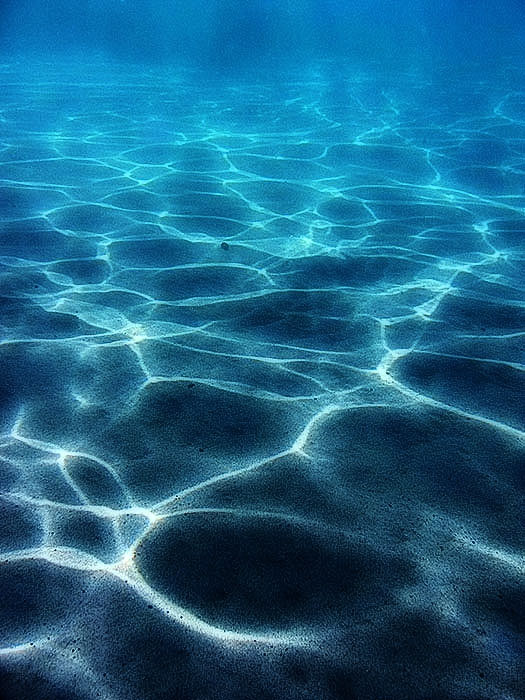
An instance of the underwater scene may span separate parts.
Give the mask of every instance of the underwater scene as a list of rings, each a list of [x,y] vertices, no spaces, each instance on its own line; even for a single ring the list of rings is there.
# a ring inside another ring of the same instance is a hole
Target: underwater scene
[[[519,0],[208,0],[1,0],[0,25],[0,699],[12,700],[525,700],[525,6]]]

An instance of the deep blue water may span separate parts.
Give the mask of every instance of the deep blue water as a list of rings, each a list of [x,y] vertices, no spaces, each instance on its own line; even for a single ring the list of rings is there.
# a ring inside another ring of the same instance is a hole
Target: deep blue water
[[[3,0],[0,14],[0,698],[10,700],[519,700],[525,699],[525,294],[525,11],[521,2],[273,0],[214,2]]]

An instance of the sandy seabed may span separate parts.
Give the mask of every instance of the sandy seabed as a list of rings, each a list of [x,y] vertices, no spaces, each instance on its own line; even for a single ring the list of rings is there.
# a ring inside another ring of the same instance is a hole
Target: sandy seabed
[[[525,698],[524,416],[525,284],[525,97],[511,71],[491,80],[452,74],[385,76],[379,70],[346,74],[327,64],[273,83],[243,81],[215,84],[200,73],[101,65],[17,65],[0,66],[0,522],[0,660],[2,691],[6,700],[180,700],[185,699],[520,700]]]

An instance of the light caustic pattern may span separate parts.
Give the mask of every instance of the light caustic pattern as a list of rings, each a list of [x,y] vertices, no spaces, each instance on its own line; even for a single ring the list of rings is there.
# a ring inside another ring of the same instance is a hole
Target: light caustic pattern
[[[524,698],[523,408],[525,169],[525,98],[510,74],[476,82],[442,72],[431,80],[416,76],[338,75],[338,66],[321,65],[309,75],[272,84],[213,85],[210,76],[71,65],[67,68],[3,66],[0,120],[1,343],[1,651],[2,682],[9,698],[431,698]]]

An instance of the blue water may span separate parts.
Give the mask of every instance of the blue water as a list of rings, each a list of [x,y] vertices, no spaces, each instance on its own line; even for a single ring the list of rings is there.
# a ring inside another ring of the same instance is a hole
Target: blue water
[[[0,695],[7,700],[523,700],[525,696],[525,378],[525,12],[520,2],[269,0],[212,2],[3,0],[0,16]]]

